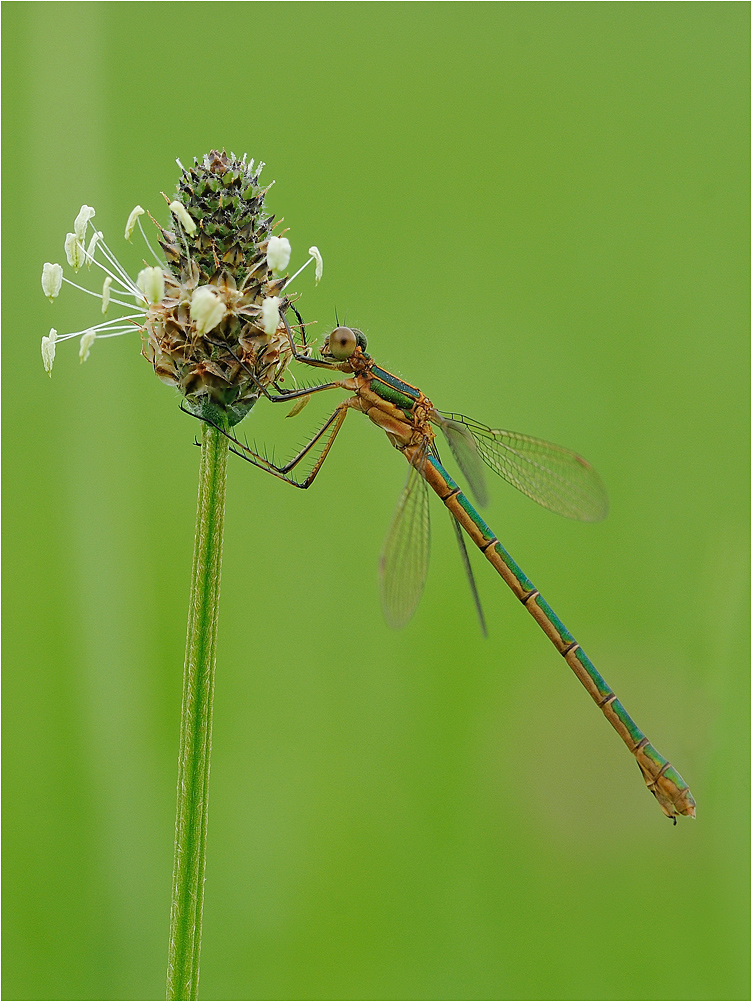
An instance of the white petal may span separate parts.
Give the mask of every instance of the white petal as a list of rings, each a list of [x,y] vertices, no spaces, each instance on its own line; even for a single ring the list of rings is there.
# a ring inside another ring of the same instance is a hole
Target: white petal
[[[89,206],[83,204],[74,222],[74,231],[76,236],[80,242],[84,241],[89,220],[95,216],[95,209]]]
[[[276,331],[280,323],[279,303],[281,301],[279,297],[266,297],[262,303],[262,311],[263,327],[266,334],[271,335]]]
[[[289,262],[291,254],[291,246],[289,240],[284,237],[271,236],[268,241],[267,252],[267,262],[269,267],[274,271],[279,272],[285,270]]]
[[[142,269],[138,275],[136,285],[144,293],[144,297],[148,303],[152,304],[161,302],[164,297],[164,276],[161,268],[156,266]]]
[[[65,251],[68,262],[74,269],[77,272],[85,261],[85,251],[81,242],[78,238],[75,233],[67,233],[65,243]]]
[[[315,259],[315,281],[317,285],[320,281],[323,274],[323,259],[319,249],[315,246],[311,246],[307,252]]]
[[[44,368],[50,378],[55,356],[57,332],[54,328],[50,328],[49,336],[43,336],[41,340],[41,351]]]
[[[80,340],[79,357],[82,364],[84,362],[89,358],[90,350],[97,336],[95,329],[90,329],[85,331]]]
[[[52,301],[56,298],[60,291],[62,283],[63,271],[61,265],[54,263],[44,262],[41,282],[44,294]]]
[[[106,314],[110,299],[110,289],[112,282],[112,276],[108,276],[104,279],[102,294],[102,313]]]
[[[186,232],[191,236],[195,233],[197,228],[195,222],[181,202],[175,200],[169,204],[169,208],[176,217],[181,223]]]
[[[138,219],[145,211],[140,205],[136,205],[129,215],[126,225],[124,235],[126,240],[129,240],[135,228]]]
[[[201,286],[195,290],[192,296],[190,310],[190,315],[195,324],[197,333],[201,335],[210,331],[218,325],[226,313],[226,307],[214,289],[209,286]]]
[[[103,237],[102,231],[95,231],[86,250],[86,258],[87,268],[90,269],[95,249],[97,244]]]

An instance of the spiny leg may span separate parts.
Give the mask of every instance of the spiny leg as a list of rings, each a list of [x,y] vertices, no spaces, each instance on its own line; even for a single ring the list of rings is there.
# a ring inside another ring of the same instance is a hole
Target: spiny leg
[[[484,614],[474,575],[460,525],[450,511],[450,516],[458,545],[461,558],[473,599],[483,636],[487,637],[488,633]],[[431,447],[431,452],[441,464],[441,460],[435,442]]]
[[[237,438],[209,419],[200,418],[181,406],[181,409],[215,428],[231,442],[230,451],[257,467],[298,488],[307,489],[313,482],[329,452],[346,416],[349,405],[345,400],[335,410],[307,444],[286,464],[279,466],[253,450],[246,444],[239,442]],[[321,452],[307,476],[301,481],[286,475],[301,462],[316,444],[328,431],[328,435]]]
[[[305,348],[309,348],[306,338],[305,324],[302,318],[300,313],[292,302],[290,302],[290,307],[295,314],[300,326],[302,343]]]
[[[458,544],[462,561],[466,574],[479,620],[482,633],[484,637],[488,637],[488,633],[484,614],[473,571],[470,562],[469,557],[460,525],[450,512],[453,527]]]
[[[349,410],[347,402],[342,402],[335,410],[322,427],[303,449],[288,463],[281,467],[276,467],[267,461],[265,466],[261,467],[284,481],[302,489],[307,489],[314,481],[326,458]],[[287,475],[310,451],[316,443],[328,430],[328,435],[322,450],[306,477],[301,482]],[[230,447],[230,451],[254,464],[259,465],[255,460],[255,454],[251,453],[254,458],[250,458],[246,453],[251,451],[237,442],[239,448]]]

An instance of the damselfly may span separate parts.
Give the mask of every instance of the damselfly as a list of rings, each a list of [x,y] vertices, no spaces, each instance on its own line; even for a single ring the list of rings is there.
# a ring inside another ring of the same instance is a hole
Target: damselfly
[[[440,428],[478,504],[488,501],[483,464],[538,503],[566,517],[587,521],[604,519],[609,504],[598,474],[584,459],[569,450],[529,436],[491,428],[460,414],[438,410],[419,389],[378,366],[367,351],[366,337],[359,329],[338,325],[325,340],[319,358],[311,357],[302,323],[304,347],[300,350],[283,315],[293,358],[304,365],[340,372],[345,377],[304,389],[271,393],[259,384],[259,392],[275,402],[297,401],[293,409],[296,413],[311,394],[339,388],[349,393],[310,441],[288,463],[279,466],[216,424],[231,441],[230,449],[245,460],[298,487],[307,489],[315,479],[349,411],[365,413],[386,435],[411,466],[380,559],[382,604],[387,622],[394,627],[404,627],[417,607],[427,574],[429,547],[429,487],[436,493],[452,515],[460,550],[484,631],[485,625],[461,530],[469,536],[543,630],[633,754],[646,783],[665,815],[676,823],[676,815],[695,816],[695,802],[685,781],[642,733],[566,627],[503,546],[441,463],[433,428]],[[307,476],[297,479],[293,472],[306,460],[313,462]],[[236,361],[250,371],[243,358]]]

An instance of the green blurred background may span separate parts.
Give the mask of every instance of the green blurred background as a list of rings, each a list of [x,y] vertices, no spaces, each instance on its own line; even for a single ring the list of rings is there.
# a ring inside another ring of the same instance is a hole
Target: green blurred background
[[[300,493],[238,461],[230,469],[217,680],[201,995],[202,999],[748,999],[748,941],[747,81],[749,10],[747,3],[4,3],[4,37],[5,965],[5,999],[156,999],[164,996],[180,688],[197,476],[196,426],[141,359],[137,337],[99,342],[81,367],[75,342],[60,347],[52,380],[41,369],[40,336],[94,324],[98,305],[69,287],[51,307],[39,289],[42,262],[63,260],[63,238],[84,201],[131,271],[140,268],[141,246],[122,244],[124,220],[138,201],[162,219],[182,161],[220,146],[267,161],[271,209],[285,217],[296,261],[315,242],[326,259],[323,284],[301,279],[303,314],[326,332],[337,310],[366,331],[378,361],[419,385],[438,405],[572,446],[596,464],[610,490],[611,517],[597,526],[566,523],[498,482],[487,520],[578,638],[648,735],[688,779],[698,800],[698,820],[671,827],[649,795],[629,755],[544,637],[483,560],[474,561],[491,631],[481,639],[446,515],[435,504],[432,568],[420,611],[401,634],[388,631],[379,612],[376,559],[406,472],[401,458],[366,420],[349,419],[314,489]],[[317,425],[314,404],[292,423],[262,402],[244,424],[249,435],[283,450]]]

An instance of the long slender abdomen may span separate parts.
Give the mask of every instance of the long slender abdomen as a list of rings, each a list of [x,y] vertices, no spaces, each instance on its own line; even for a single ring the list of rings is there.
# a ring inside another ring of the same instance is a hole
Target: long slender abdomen
[[[635,757],[649,790],[656,798],[664,813],[675,821],[677,814],[695,817],[695,802],[687,785],[679,774],[648,740],[628,714],[609,686],[565,626],[495,536],[458,486],[434,457],[429,456],[422,471],[426,480],[532,616],[557,649]]]

